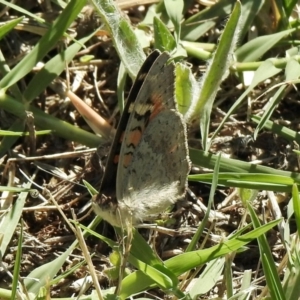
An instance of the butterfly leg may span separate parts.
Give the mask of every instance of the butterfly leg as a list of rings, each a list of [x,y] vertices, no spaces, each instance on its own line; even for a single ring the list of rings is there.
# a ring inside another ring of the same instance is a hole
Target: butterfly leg
[[[121,289],[122,281],[124,277],[126,265],[128,260],[131,248],[131,246],[133,238],[133,228],[131,222],[126,222],[126,226],[125,224],[121,229],[121,247],[122,247],[120,263],[119,274],[118,283],[115,291],[115,295],[119,294]]]

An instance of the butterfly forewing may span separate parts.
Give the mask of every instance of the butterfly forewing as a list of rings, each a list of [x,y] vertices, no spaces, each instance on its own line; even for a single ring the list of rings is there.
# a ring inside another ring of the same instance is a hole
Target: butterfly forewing
[[[134,103],[148,73],[151,67],[158,57],[159,57],[160,53],[159,51],[153,51],[146,59],[140,70],[134,83],[131,89],[123,112],[115,135],[113,143],[110,150],[109,156],[107,161],[104,175],[102,179],[101,184],[98,195],[101,196],[101,194],[115,194],[116,184],[117,171],[119,155],[122,143],[122,136],[124,132],[129,119],[130,115],[129,107]]]
[[[123,142],[121,148],[117,176],[117,187],[116,194],[118,200],[123,198],[123,190],[127,188],[123,186],[124,179],[127,175],[127,168],[130,164],[135,150],[141,139],[144,133],[145,129],[152,120],[160,111],[175,107],[174,92],[174,64],[165,65],[170,57],[167,53],[163,53],[155,60],[146,77],[134,103],[129,107],[130,115],[124,135]]]

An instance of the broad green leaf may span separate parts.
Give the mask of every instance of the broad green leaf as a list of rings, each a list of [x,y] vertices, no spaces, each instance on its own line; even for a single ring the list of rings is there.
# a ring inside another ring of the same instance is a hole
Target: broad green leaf
[[[299,79],[300,75],[300,66],[299,62],[295,59],[292,59],[287,62],[285,70],[285,75],[286,81],[292,81],[298,79]]]
[[[199,92],[199,87],[198,83],[192,73],[191,69],[187,65],[178,63],[177,62],[175,72],[176,72],[176,76],[175,91],[178,108],[179,112],[183,115],[186,122],[192,117],[188,114],[193,112],[197,99]]]
[[[125,67],[127,72],[131,78],[135,78],[139,70],[145,59],[145,55],[141,46],[128,20],[125,16],[119,9],[114,1],[108,0],[89,0],[94,7],[96,13],[97,12],[106,26],[106,29],[109,31],[117,52]]]
[[[224,267],[225,258],[223,257],[216,259],[207,263],[204,270],[203,270],[198,278],[193,283],[193,285],[189,293],[192,299],[199,299],[198,295],[199,296],[208,293],[209,291],[213,289],[217,282],[221,277]]]

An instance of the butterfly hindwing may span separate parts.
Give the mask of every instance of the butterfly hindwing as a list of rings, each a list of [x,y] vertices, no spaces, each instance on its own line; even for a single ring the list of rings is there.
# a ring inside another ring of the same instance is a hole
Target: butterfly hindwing
[[[190,167],[186,137],[186,128],[181,115],[177,110],[177,105],[175,100],[174,73],[175,67],[173,63],[168,63],[170,56],[166,53],[162,53],[152,66],[144,81],[143,85],[131,110],[131,114],[127,125],[121,149],[117,175],[117,198],[119,202],[124,201],[128,207],[134,207],[133,220],[137,218],[144,219],[146,214],[154,214],[160,212],[180,198],[184,194],[186,187],[186,180]]]

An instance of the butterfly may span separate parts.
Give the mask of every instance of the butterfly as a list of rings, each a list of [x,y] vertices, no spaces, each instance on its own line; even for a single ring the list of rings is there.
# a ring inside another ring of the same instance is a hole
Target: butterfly
[[[114,226],[125,228],[136,225],[162,212],[172,204],[184,197],[187,186],[187,177],[190,171],[190,164],[187,141],[186,125],[177,107],[175,96],[175,66],[173,62],[169,62],[170,57],[168,53],[154,50],[146,59],[139,72],[130,92],[113,141],[98,195],[93,199],[92,203],[95,213]]]

